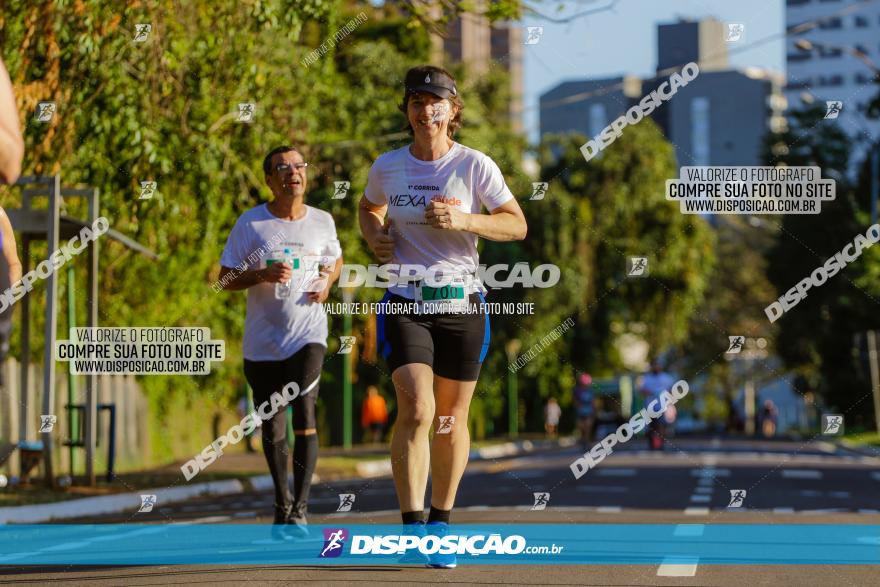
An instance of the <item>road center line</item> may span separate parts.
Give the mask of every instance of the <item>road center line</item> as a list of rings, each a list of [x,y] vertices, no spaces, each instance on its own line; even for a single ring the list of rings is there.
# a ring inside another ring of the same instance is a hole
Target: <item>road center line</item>
[[[782,478],[799,479],[822,479],[822,473],[816,470],[786,469],[782,469]]]

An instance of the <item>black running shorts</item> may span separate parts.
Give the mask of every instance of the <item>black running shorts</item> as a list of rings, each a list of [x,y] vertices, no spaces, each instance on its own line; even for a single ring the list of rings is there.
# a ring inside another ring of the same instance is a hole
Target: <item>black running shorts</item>
[[[245,377],[253,391],[253,402],[256,409],[264,402],[269,400],[272,393],[279,392],[290,382],[294,382],[299,386],[300,395],[291,402],[293,409],[293,430],[316,428],[315,406],[326,347],[314,342],[306,345],[289,358],[279,361],[256,361],[244,360]],[[310,386],[308,393],[302,393]]]
[[[470,293],[469,304],[480,309],[479,313],[437,313],[431,314],[399,313],[385,304],[394,304],[399,308],[413,304],[413,300],[388,292],[382,300],[383,307],[388,309],[377,314],[377,334],[379,350],[389,365],[391,372],[404,365],[415,363],[422,363],[431,366],[435,374],[448,379],[460,381],[478,381],[482,363],[487,353],[490,340],[490,327],[489,318],[484,307],[485,299],[481,293]]]

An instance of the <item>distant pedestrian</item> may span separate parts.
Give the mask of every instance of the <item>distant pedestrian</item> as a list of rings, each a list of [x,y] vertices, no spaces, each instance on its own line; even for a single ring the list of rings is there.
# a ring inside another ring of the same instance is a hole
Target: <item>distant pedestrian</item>
[[[558,426],[561,413],[561,409],[555,397],[550,397],[545,407],[545,430],[548,437],[555,438],[558,433]]]
[[[580,433],[580,442],[584,452],[589,448],[589,444],[592,440],[595,423],[596,401],[592,388],[592,379],[589,374],[583,373],[579,375],[577,384],[574,391],[575,406],[578,425]]]
[[[363,428],[370,431],[371,437],[371,442],[375,444],[381,442],[383,432],[388,422],[388,413],[386,401],[376,386],[370,385],[367,389],[367,397],[363,400],[361,420]]]
[[[778,410],[772,400],[768,399],[764,403],[761,415],[761,427],[762,433],[765,438],[770,438],[775,436],[776,432],[778,417]]]

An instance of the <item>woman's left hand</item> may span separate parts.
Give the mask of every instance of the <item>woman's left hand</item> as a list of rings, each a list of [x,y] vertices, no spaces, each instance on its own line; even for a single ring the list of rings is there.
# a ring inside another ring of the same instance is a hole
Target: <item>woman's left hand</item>
[[[425,211],[425,217],[431,227],[441,229],[463,231],[468,230],[470,214],[462,211],[455,207],[445,203],[439,202],[431,202],[427,207]]]

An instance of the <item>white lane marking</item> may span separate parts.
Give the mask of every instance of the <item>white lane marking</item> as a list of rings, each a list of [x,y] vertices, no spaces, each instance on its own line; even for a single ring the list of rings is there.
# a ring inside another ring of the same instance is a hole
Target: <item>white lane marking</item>
[[[469,511],[485,511],[489,509],[489,506],[485,505],[475,505],[477,506],[472,506],[468,507]]]
[[[710,487],[698,487],[694,489],[697,494],[712,494],[714,490],[714,488]]]
[[[846,499],[851,497],[851,493],[847,491],[832,491],[828,493],[831,497],[838,498]]]
[[[205,524],[221,522],[229,520],[233,517],[228,515],[221,516],[212,516],[179,522],[174,522],[169,525],[182,525],[201,524]]]
[[[607,477],[631,477],[636,475],[636,470],[632,468],[607,468],[605,469],[600,469],[596,472],[598,476]]]
[[[815,470],[789,469],[782,469],[782,478],[799,479],[822,479],[822,472]]]
[[[715,437],[717,438],[713,438],[710,444],[711,448],[716,448],[720,447],[722,443],[721,442],[720,438]]]
[[[880,472],[873,472],[872,471],[871,476],[874,480],[876,480],[880,481]]]
[[[672,577],[692,577],[696,575],[698,558],[673,557],[666,557],[657,569],[657,576]]]
[[[715,477],[729,477],[731,473],[729,469],[691,469],[691,476],[698,477],[706,477],[710,478]]]
[[[809,515],[820,515],[832,513],[845,512],[850,511],[844,508],[828,508],[826,509],[804,510],[800,514]]]
[[[674,535],[682,537],[701,536],[704,534],[705,524],[680,524],[675,526]]]
[[[257,517],[258,513],[255,511],[246,511],[244,512],[238,512],[233,514],[232,517],[235,518],[244,518]]]
[[[802,490],[799,492],[801,496],[808,497],[816,497],[821,495],[821,492],[814,490]]]
[[[707,503],[711,501],[711,496],[707,495],[695,495],[690,495],[690,501],[696,503]]]
[[[684,509],[684,515],[709,515],[710,510],[706,507],[689,507]]]
[[[860,509],[859,508],[858,513],[869,514],[876,514],[880,513],[877,509]]]
[[[623,510],[621,506],[601,506],[596,508],[596,513],[619,513]]]
[[[783,507],[772,508],[772,512],[778,514],[783,514],[794,513],[794,508],[784,507]]]
[[[698,486],[713,486],[715,482],[711,477],[701,477],[698,481]]]

